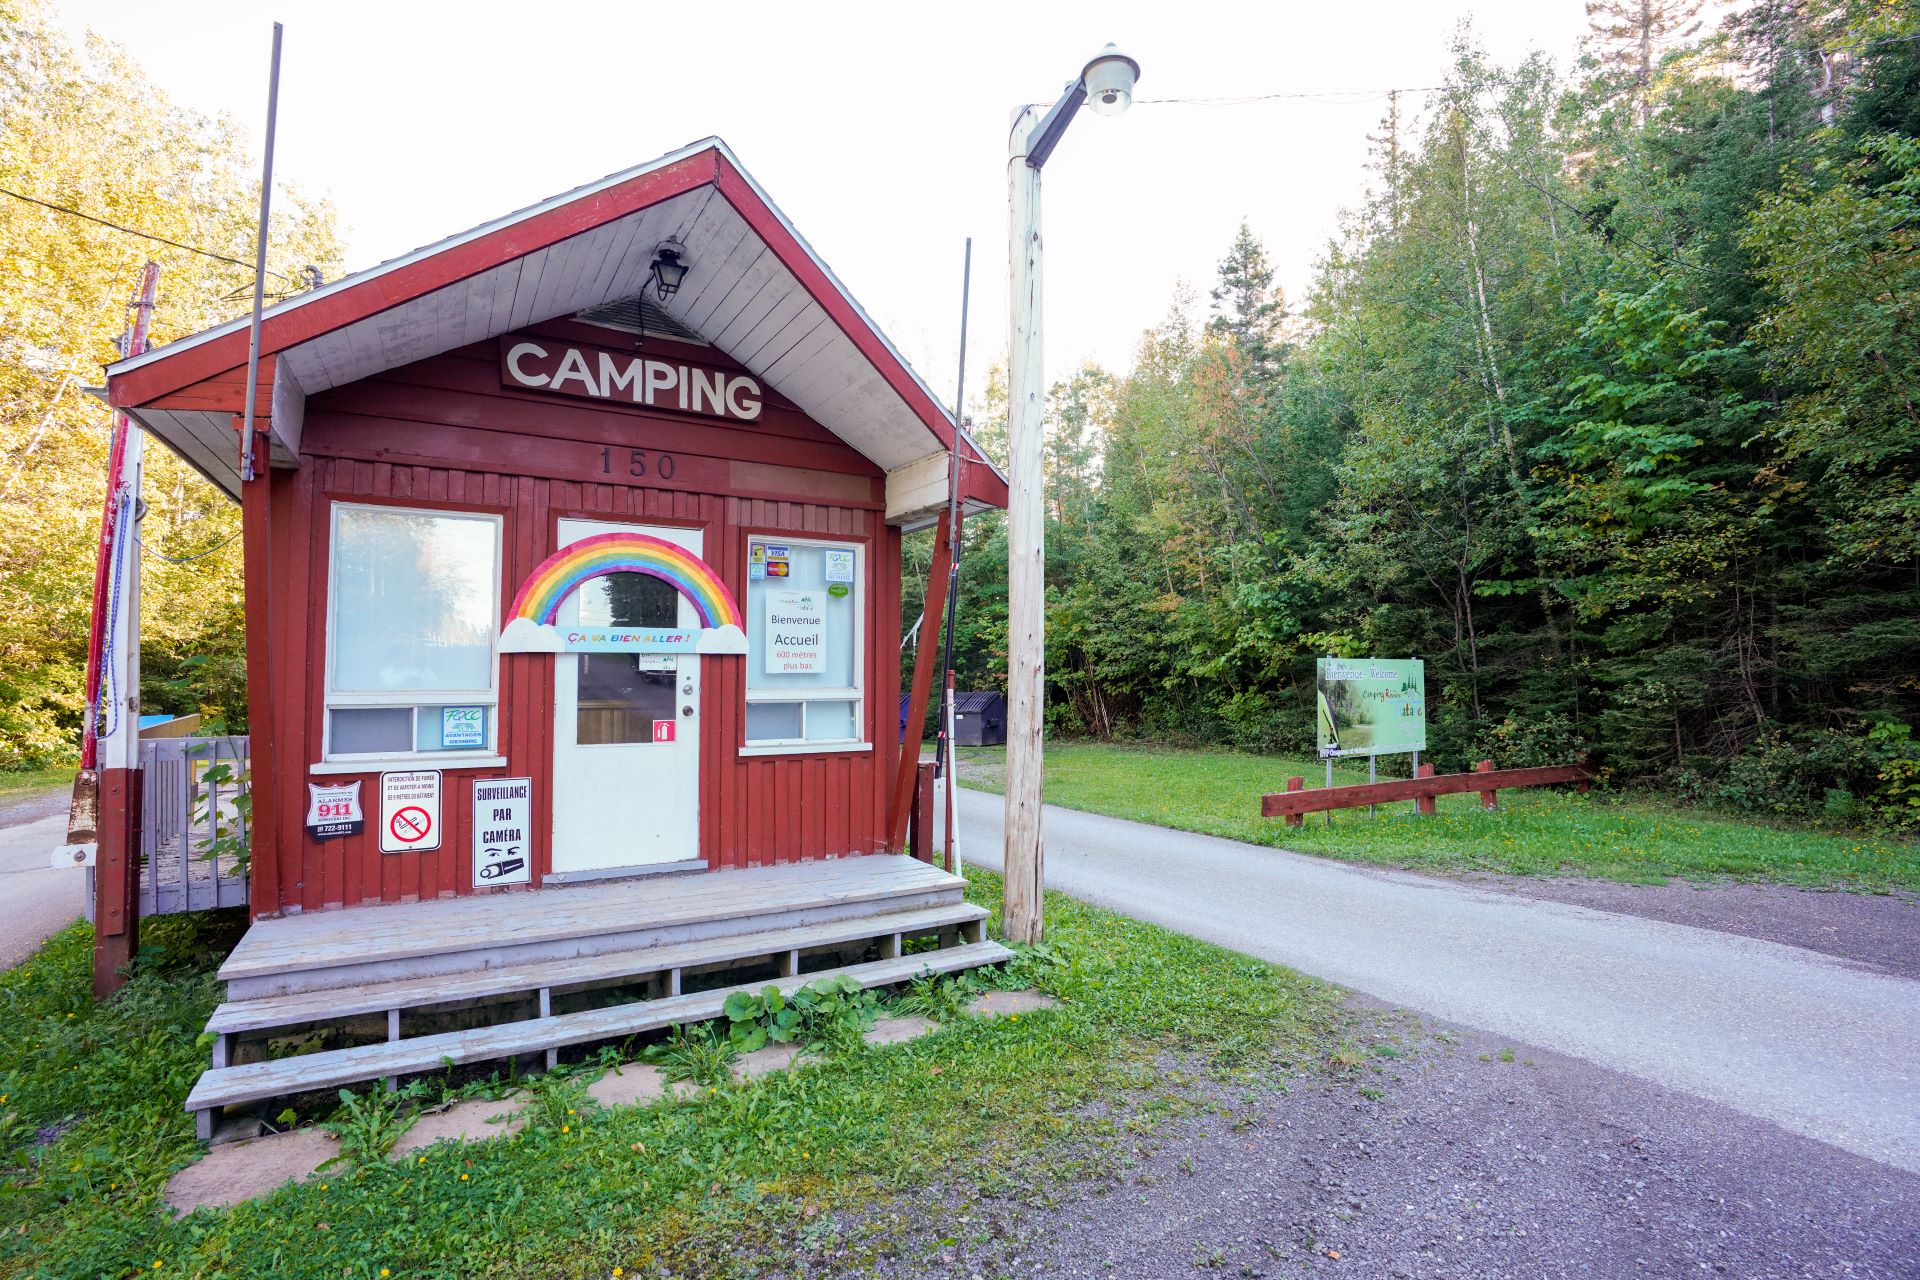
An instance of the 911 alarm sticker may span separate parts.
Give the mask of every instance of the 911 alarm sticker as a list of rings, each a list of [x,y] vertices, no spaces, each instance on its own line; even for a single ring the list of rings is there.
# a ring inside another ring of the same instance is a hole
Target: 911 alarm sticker
[[[479,887],[529,883],[532,857],[530,841],[531,815],[531,778],[486,778],[473,782],[474,884]]]
[[[361,780],[342,784],[308,784],[310,799],[305,825],[310,835],[319,841],[359,834],[364,830],[364,815],[360,800]]]
[[[381,773],[381,816],[380,837],[382,853],[438,850],[441,846],[441,772],[436,770]]]

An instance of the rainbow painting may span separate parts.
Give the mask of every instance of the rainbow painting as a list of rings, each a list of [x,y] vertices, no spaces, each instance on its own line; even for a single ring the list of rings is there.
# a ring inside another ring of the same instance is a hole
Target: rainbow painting
[[[742,653],[746,651],[741,612],[733,596],[709,564],[688,550],[659,538],[636,532],[613,532],[584,538],[558,550],[528,574],[512,602],[500,646],[501,652],[563,652],[575,647],[553,626],[562,602],[583,583],[593,578],[619,572],[642,573],[667,582],[692,603],[702,625],[693,649],[702,653]],[[642,649],[656,647],[637,631],[633,640],[618,647]],[[675,633],[677,641],[658,646],[685,649],[684,633]]]

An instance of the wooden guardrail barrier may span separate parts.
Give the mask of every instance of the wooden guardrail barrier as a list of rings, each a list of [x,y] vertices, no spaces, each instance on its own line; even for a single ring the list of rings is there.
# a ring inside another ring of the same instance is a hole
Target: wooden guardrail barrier
[[[1285,817],[1289,826],[1300,826],[1304,814],[1413,799],[1420,814],[1431,815],[1436,811],[1435,800],[1439,795],[1479,792],[1484,809],[1496,809],[1498,789],[1572,782],[1584,793],[1593,780],[1584,763],[1496,770],[1491,760],[1482,760],[1471,773],[1436,775],[1432,764],[1422,764],[1414,779],[1306,789],[1304,777],[1289,777],[1286,792],[1264,794],[1261,804],[1262,817]]]

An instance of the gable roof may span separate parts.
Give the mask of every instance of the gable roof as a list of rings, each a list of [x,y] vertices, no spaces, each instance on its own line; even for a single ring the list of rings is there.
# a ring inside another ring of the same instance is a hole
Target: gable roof
[[[262,312],[263,384],[271,367],[271,391],[260,398],[277,464],[296,463],[305,396],[508,332],[634,296],[645,289],[655,247],[670,236],[684,242],[690,268],[684,287],[663,305],[676,322],[699,334],[887,473],[929,460],[953,442],[953,417],[719,138],[708,138],[281,302]],[[243,317],[109,366],[108,396],[231,494],[239,492],[230,410],[184,392],[211,380],[243,385],[249,325]],[[966,469],[1003,494],[1004,478],[965,440]]]

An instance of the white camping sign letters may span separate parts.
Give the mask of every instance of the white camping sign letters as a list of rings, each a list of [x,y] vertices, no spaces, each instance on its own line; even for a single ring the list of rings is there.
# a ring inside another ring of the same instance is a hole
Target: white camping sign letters
[[[382,853],[438,850],[441,846],[441,772],[436,770],[381,773],[381,812],[380,845]]]
[[[529,883],[531,878],[531,778],[482,778],[473,782],[473,821],[474,885],[482,887]]]
[[[502,342],[502,379],[505,387],[609,400],[747,422],[758,420],[764,407],[761,384],[750,376],[550,339],[538,341],[509,339]]]

